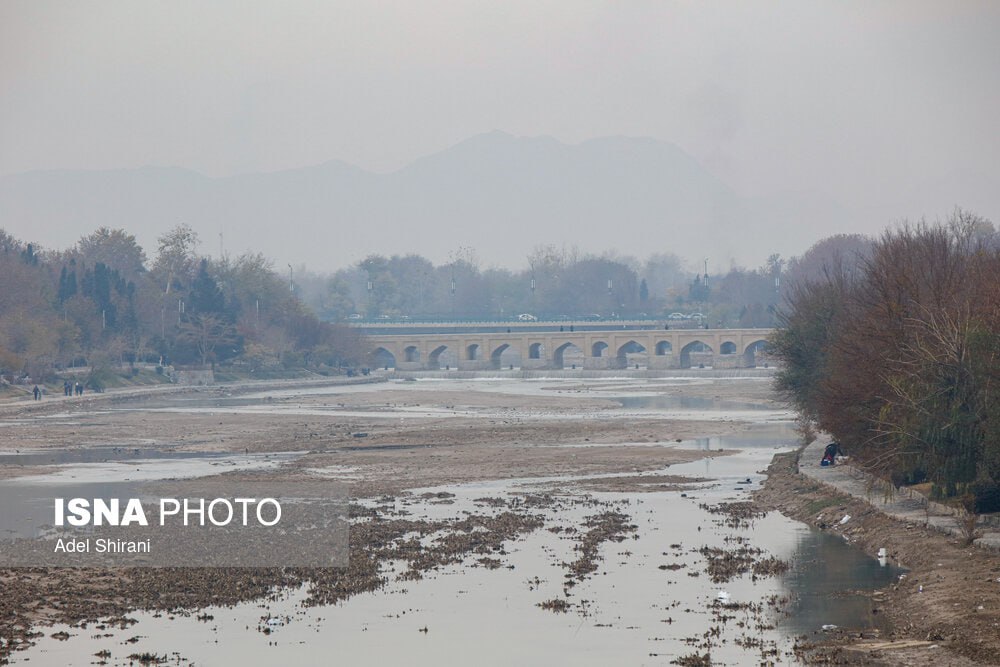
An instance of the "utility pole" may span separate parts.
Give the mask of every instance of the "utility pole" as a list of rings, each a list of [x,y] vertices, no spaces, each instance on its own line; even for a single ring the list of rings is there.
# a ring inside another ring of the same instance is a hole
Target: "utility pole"
[[[290,293],[294,293],[293,282],[293,267],[289,262],[288,266],[289,270],[289,289]]]

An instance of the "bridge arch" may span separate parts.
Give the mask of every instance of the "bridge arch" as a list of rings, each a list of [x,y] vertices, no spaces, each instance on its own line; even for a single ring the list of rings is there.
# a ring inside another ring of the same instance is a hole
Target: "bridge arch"
[[[754,368],[757,364],[757,357],[768,352],[768,340],[762,338],[747,344],[743,353],[744,361],[744,366],[748,368]]]
[[[472,343],[466,347],[466,353],[465,360],[473,361],[481,358],[480,345],[476,343]]]
[[[396,358],[394,354],[385,347],[379,346],[369,354],[369,363],[372,367],[388,369],[396,369]]]
[[[539,342],[535,342],[530,344],[528,350],[528,359],[542,359],[543,350],[543,344]]]
[[[646,353],[646,347],[634,340],[630,340],[619,347],[617,353],[617,361],[618,367],[623,368],[627,367],[628,363],[627,354]]]
[[[420,356],[419,349],[414,345],[410,345],[404,349],[404,360],[409,363],[419,362]]]
[[[672,354],[672,342],[665,340],[659,340],[655,345],[655,356],[664,356]]]
[[[608,344],[602,341],[597,341],[592,344],[591,349],[591,357],[599,357],[606,356],[605,353],[609,346]]]
[[[691,354],[694,353],[706,352],[713,353],[712,347],[700,340],[696,340],[690,342],[682,347],[679,357],[679,366],[682,368],[688,368],[692,367]]]
[[[719,350],[719,354],[735,354],[737,350],[737,347],[735,343],[731,341],[726,341],[721,343]]]
[[[490,356],[491,366],[494,369],[499,369],[503,366],[501,359],[503,352],[510,348],[510,344],[504,343],[492,351]]]
[[[564,361],[566,352],[570,352],[570,354],[583,355],[583,351],[577,346],[571,342],[566,342],[556,347],[553,353],[552,364],[554,368],[561,369],[565,367],[565,361]]]
[[[441,368],[440,360],[441,354],[445,352],[448,348],[447,345],[440,345],[428,354],[427,368],[431,370],[436,370]]]

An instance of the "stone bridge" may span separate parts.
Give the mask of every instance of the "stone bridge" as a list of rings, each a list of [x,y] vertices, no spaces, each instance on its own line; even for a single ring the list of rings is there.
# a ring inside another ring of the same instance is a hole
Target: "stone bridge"
[[[706,329],[638,330],[609,329],[603,330],[548,332],[413,334],[366,336],[364,340],[370,352],[369,363],[375,367],[402,370],[436,370],[440,369],[479,370],[515,368],[526,369],[618,369],[635,366],[651,369],[687,368],[699,365],[734,368],[755,367],[772,329]]]

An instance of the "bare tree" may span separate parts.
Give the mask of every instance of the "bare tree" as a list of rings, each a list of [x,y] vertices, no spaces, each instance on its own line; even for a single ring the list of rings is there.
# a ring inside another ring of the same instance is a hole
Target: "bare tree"
[[[203,313],[191,317],[179,325],[178,339],[192,343],[198,351],[203,366],[208,365],[209,359],[214,359],[214,352],[219,345],[232,344],[236,339],[234,327],[216,315]]]
[[[164,282],[164,294],[168,295],[175,279],[181,275],[190,275],[193,271],[195,259],[194,251],[199,241],[197,233],[188,225],[180,224],[158,238],[158,252],[154,265],[154,271],[160,275]]]

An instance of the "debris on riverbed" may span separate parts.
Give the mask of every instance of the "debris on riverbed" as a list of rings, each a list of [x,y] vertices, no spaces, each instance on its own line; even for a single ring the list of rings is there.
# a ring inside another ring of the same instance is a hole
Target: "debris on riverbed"
[[[570,609],[571,605],[563,598],[554,598],[538,603],[540,608],[552,611],[558,613],[565,613]]]
[[[671,660],[670,664],[674,665],[678,665],[682,667],[711,667],[712,663],[709,652],[702,655],[694,653]]]
[[[754,521],[765,516],[767,512],[763,512],[752,502],[723,502],[716,505],[699,504],[700,508],[712,514],[724,516],[723,524],[729,528],[742,529],[751,528]]]
[[[576,480],[570,485],[583,491],[608,492],[640,492],[645,493],[662,492],[691,491],[693,485],[701,485],[715,480],[711,478],[701,477],[689,477],[678,475],[660,475],[635,475],[604,477]]]
[[[713,583],[724,583],[744,574],[751,573],[754,580],[760,577],[774,576],[788,570],[790,564],[772,556],[764,558],[757,558],[764,553],[762,549],[742,545],[734,549],[728,549],[706,546],[699,549],[699,553],[706,559],[706,571]]]
[[[580,555],[576,561],[564,564],[568,571],[565,584],[566,588],[574,586],[590,574],[597,570],[598,550],[601,544],[608,541],[619,542],[624,541],[628,533],[635,533],[639,528],[635,525],[630,523],[630,517],[616,510],[609,510],[599,514],[587,517],[584,524],[589,530],[581,535],[575,549]]]

